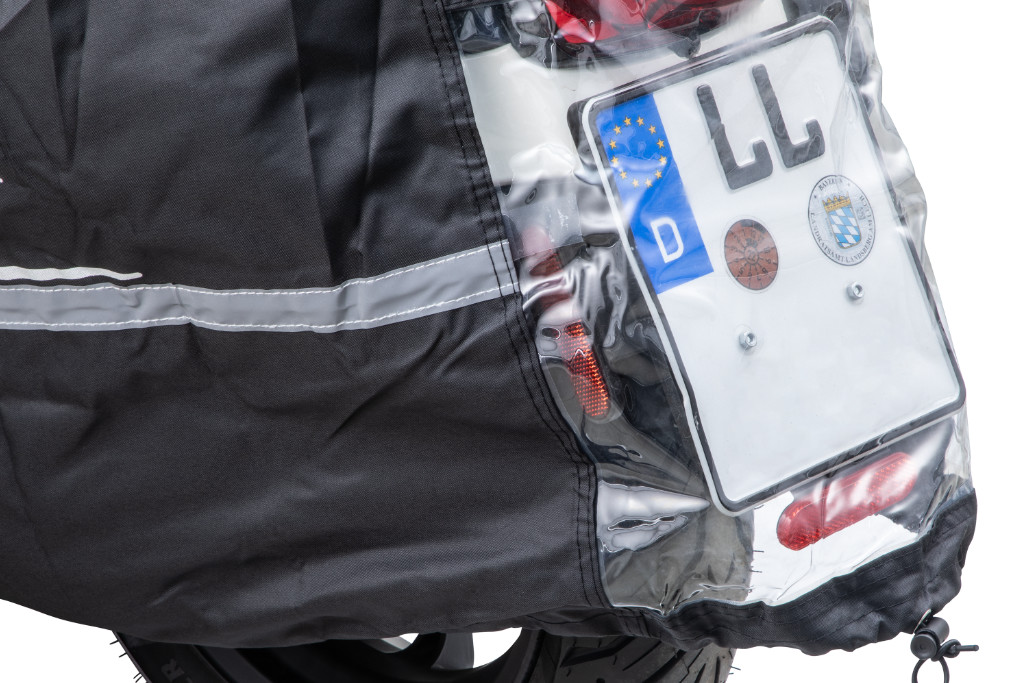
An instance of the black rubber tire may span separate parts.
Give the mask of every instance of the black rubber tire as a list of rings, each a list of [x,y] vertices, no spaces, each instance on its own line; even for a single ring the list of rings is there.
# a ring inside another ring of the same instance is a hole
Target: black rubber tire
[[[656,640],[625,637],[599,638],[565,638],[547,636],[545,646],[530,678],[526,679],[530,683],[546,683],[550,681],[562,681],[573,683],[723,683],[731,670],[733,651],[712,646],[691,652],[679,651]]]
[[[150,683],[590,683],[723,683],[730,670],[734,652],[711,646],[695,652],[683,652],[654,640],[627,637],[571,638],[524,630],[508,653],[484,667],[454,671],[431,668],[432,660],[443,646],[445,636],[438,634],[419,637],[408,649],[400,653],[385,654],[363,641],[339,641],[287,648],[235,650],[153,642],[122,635],[117,636],[144,679]]]

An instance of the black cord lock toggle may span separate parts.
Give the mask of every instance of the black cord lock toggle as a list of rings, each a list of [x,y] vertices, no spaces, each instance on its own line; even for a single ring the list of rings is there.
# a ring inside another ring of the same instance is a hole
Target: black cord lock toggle
[[[929,610],[915,629],[911,644],[911,651],[920,660],[913,669],[912,683],[918,683],[918,673],[926,661],[938,661],[943,669],[943,683],[949,683],[950,679],[949,669],[945,659],[957,657],[961,652],[973,652],[981,649],[976,645],[963,645],[957,640],[948,638],[950,630],[947,622],[940,618],[934,617]]]

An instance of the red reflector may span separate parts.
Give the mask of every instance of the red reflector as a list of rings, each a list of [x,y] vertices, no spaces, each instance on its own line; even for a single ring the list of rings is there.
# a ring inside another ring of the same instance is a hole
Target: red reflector
[[[587,339],[584,327],[581,322],[575,322],[566,326],[564,332],[559,338],[559,342],[562,354],[567,362],[576,395],[586,415],[593,417],[603,417],[608,414],[610,405],[608,389],[598,366],[592,349]]]
[[[529,269],[530,276],[544,277],[556,274],[562,270],[562,266],[557,254],[553,251],[549,250],[533,256],[535,261]]]
[[[908,454],[897,452],[856,472],[839,478],[822,487],[815,487],[814,491],[790,504],[782,514],[777,529],[778,539],[784,546],[793,550],[800,550],[889,507],[905,499],[917,482],[917,470]]]
[[[606,40],[619,34],[609,17],[602,17],[600,11],[586,3],[574,3],[552,0],[546,0],[545,4],[559,30],[559,36],[570,43],[591,43],[601,40]],[[637,22],[631,20],[626,14],[627,23],[632,24]],[[570,5],[566,9],[559,5]],[[582,7],[575,7],[578,4]]]
[[[610,40],[647,31],[696,30],[709,30],[719,24],[724,18],[722,10],[745,0],[665,0],[653,2],[642,0],[545,0],[545,4],[558,29],[559,37],[569,43],[592,43]]]

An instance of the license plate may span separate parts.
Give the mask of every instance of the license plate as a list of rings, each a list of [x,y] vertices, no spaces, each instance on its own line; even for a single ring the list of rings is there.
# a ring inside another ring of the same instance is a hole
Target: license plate
[[[831,22],[818,20],[801,24],[746,45],[588,100],[583,107],[584,132],[604,171],[603,180],[624,241],[630,245],[630,264],[641,283],[667,348],[674,348],[673,371],[686,405],[686,417],[717,505],[735,515],[804,481],[816,477],[955,410],[963,401],[963,385],[913,245],[909,240],[859,95],[847,74],[840,40]]]

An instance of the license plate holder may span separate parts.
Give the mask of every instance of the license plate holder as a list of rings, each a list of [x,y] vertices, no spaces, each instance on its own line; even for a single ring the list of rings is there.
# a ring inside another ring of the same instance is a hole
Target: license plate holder
[[[581,107],[584,134],[603,172],[602,179],[630,260],[667,349],[692,436],[717,506],[736,515],[786,490],[828,472],[955,411],[963,402],[963,383],[914,245],[910,240],[859,92],[847,74],[840,37],[832,22],[820,19],[798,24],[585,101]]]

